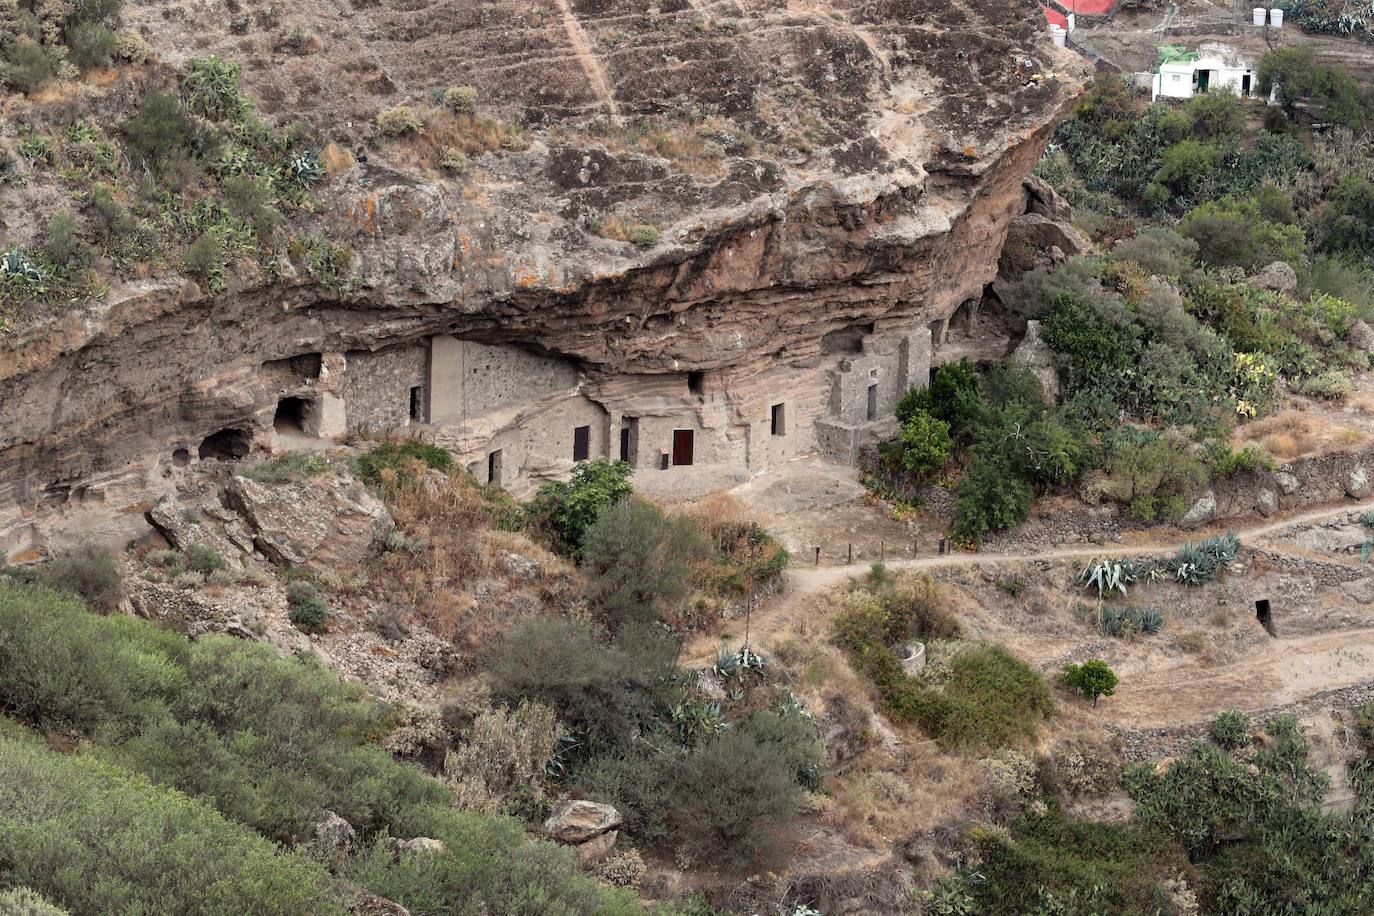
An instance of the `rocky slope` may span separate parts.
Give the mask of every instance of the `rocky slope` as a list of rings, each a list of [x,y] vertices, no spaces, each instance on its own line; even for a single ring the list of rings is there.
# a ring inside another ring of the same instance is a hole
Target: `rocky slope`
[[[268,271],[242,266],[219,296],[180,276],[111,275],[105,301],[44,318],[0,340],[0,542],[11,551],[36,544],[34,521],[102,502],[113,514],[167,488],[183,463],[173,452],[184,443],[270,410],[276,398],[261,382],[263,363],[311,352],[369,349],[440,332],[519,345],[573,359],[587,375],[718,369],[744,377],[764,362],[813,360],[823,334],[865,320],[881,330],[944,318],[993,279],[1008,224],[1025,209],[1020,186],[1085,77],[1082,61],[1051,46],[1035,3],[812,2],[671,0],[646,10],[631,0],[563,0],[544,6],[524,2],[309,0],[287,7],[204,0],[129,0],[124,19],[152,45],[158,61],[46,101],[10,98],[1,113],[13,123],[59,123],[78,114],[113,117],[188,59],[214,53],[243,62],[247,92],[272,121],[305,120],[335,151],[319,214],[293,218],[293,234],[330,239],[349,253],[345,278],[325,286],[285,262]],[[455,84],[475,86],[479,110],[502,138],[455,177],[439,169],[432,137],[386,140],[375,133],[374,116],[400,103],[423,104]],[[31,243],[38,229],[26,215],[52,200],[39,181],[0,190],[8,243]],[[614,238],[620,225],[652,225],[659,241],[641,247]]]

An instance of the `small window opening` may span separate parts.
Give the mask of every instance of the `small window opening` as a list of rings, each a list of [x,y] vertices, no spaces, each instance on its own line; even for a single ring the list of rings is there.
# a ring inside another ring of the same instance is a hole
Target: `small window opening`
[[[1256,619],[1271,636],[1276,636],[1275,632],[1270,603],[1269,599],[1260,599],[1255,602],[1256,614]]]
[[[190,462],[190,453],[188,449],[184,448],[176,448],[172,455],[172,461],[174,466],[179,467],[186,467]]]
[[[688,384],[689,392],[694,395],[700,395],[703,393],[704,379],[704,372],[698,371],[688,373]]]
[[[622,424],[619,437],[619,460],[627,462],[630,460],[630,446],[631,432],[628,426]]]
[[[587,461],[590,456],[590,426],[579,426],[574,429],[573,458],[574,462]]]
[[[414,386],[409,389],[409,417],[412,422],[423,422],[423,390],[421,386]]]
[[[785,417],[785,405],[781,403],[772,405],[771,410],[771,434],[774,436],[784,436],[786,432]]]
[[[866,415],[868,421],[873,421],[877,419],[878,409],[878,386],[875,384],[867,386],[867,406]]]
[[[502,450],[498,449],[493,451],[488,454],[487,465],[487,483],[497,485],[501,484],[502,472]]]
[[[205,438],[199,446],[198,457],[202,460],[212,459],[225,461],[241,459],[248,454],[251,446],[251,438],[244,429],[231,428],[218,431]]]

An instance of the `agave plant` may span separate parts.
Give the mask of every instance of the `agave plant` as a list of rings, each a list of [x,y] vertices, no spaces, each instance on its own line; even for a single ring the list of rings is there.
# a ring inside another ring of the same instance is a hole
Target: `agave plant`
[[[736,656],[741,674],[751,672],[763,674],[765,666],[765,659],[756,653],[746,644],[739,651]]]
[[[319,182],[324,177],[324,170],[317,154],[311,150],[291,157],[286,168],[286,175],[288,179],[302,186],[310,186]]]
[[[43,279],[43,272],[35,262],[29,258],[20,249],[14,249],[0,256],[0,275],[16,277],[32,283],[40,283]]]
[[[724,678],[734,677],[739,671],[740,666],[737,654],[729,650],[726,646],[722,645],[713,666],[715,671]]]
[[[1092,561],[1082,570],[1076,580],[1077,584],[1086,589],[1095,589],[1099,598],[1115,593],[1125,596],[1127,592],[1127,586],[1134,583],[1138,576],[1137,565],[1129,560],[1125,561],[1099,558]]]
[[[670,710],[671,718],[685,741],[692,742],[699,738],[714,734],[729,727],[719,704],[701,699],[690,698],[675,705]]]

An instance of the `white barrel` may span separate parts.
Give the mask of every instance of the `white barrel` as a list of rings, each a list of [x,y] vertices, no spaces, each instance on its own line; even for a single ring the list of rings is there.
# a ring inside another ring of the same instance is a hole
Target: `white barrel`
[[[1265,24],[1267,11],[1265,8],[1253,8],[1252,12],[1253,20],[1253,24],[1256,26],[1262,26]]]
[[[1063,28],[1056,25],[1051,25],[1050,29],[1053,42],[1057,47],[1065,47],[1067,34]]]
[[[1284,10],[1280,8],[1273,8],[1269,10],[1270,19],[1270,23],[1273,28],[1282,28],[1284,19]]]

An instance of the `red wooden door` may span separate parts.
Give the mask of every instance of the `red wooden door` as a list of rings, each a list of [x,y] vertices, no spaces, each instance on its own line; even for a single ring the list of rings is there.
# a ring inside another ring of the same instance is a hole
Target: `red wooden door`
[[[675,429],[673,435],[672,456],[674,465],[692,465],[694,456],[694,431],[689,429]]]

